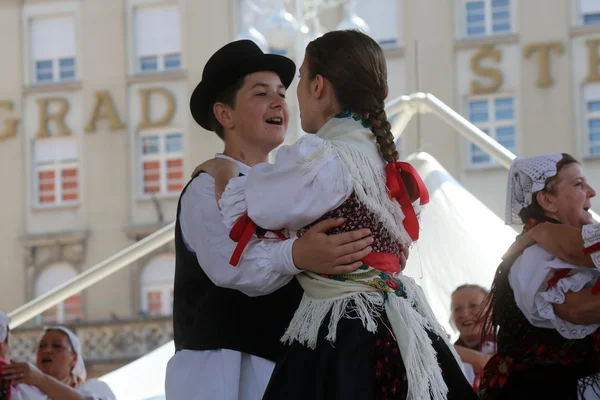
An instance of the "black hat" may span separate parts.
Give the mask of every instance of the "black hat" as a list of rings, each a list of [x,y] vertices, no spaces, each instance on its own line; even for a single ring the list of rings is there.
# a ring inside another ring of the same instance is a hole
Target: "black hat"
[[[278,74],[283,85],[288,88],[294,78],[296,67],[292,60],[283,56],[272,54],[265,54],[252,40],[238,40],[230,43],[221,48],[209,59],[204,68],[201,81],[192,94],[190,101],[190,108],[192,116],[199,125],[208,130],[212,130],[209,117],[212,112],[212,108],[218,94],[223,90],[234,84],[241,78],[251,73],[263,71],[271,71]]]

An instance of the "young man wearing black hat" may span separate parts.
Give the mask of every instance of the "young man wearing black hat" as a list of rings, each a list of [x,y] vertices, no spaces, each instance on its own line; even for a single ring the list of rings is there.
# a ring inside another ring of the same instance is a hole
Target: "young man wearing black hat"
[[[324,233],[343,222],[330,220],[317,225],[300,238],[282,241],[251,239],[238,266],[233,268],[228,262],[237,244],[229,238],[229,231],[224,225],[215,200],[214,179],[207,174],[200,174],[187,185],[181,196],[178,209],[175,241],[177,254],[174,299],[174,328],[176,353],[167,366],[166,395],[168,400],[255,400],[261,398],[271,375],[279,346],[279,340],[298,306],[303,291],[292,277],[304,270],[327,274],[342,274],[358,268],[372,241],[365,230],[329,236]],[[296,69],[294,63],[286,57],[264,53],[251,41],[243,40],[228,44],[215,53],[206,64],[201,81],[191,97],[190,108],[195,121],[205,129],[216,132],[225,142],[224,157],[236,163],[241,173],[246,174],[253,165],[267,161],[269,153],[283,142],[288,121],[285,91],[292,82]]]

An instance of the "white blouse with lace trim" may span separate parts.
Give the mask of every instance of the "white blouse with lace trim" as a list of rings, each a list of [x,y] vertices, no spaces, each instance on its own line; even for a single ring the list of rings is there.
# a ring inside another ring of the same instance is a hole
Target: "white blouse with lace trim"
[[[584,242],[586,248],[600,242],[600,224],[591,224],[583,226],[582,230],[582,234]],[[600,250],[595,252],[591,253],[591,257],[594,264],[596,268],[600,269]]]
[[[600,324],[582,325],[574,324],[558,317],[554,312],[553,304],[562,304],[565,300],[565,294],[570,291],[577,292],[586,287],[591,287],[600,276],[600,271],[571,265],[553,256],[537,244],[527,249],[512,265],[509,275],[509,281],[514,293],[517,305],[531,324],[537,327],[555,329],[564,337],[570,339],[580,339],[594,332],[599,328]],[[571,269],[569,275],[559,280],[555,286],[548,288],[548,281],[552,279],[555,272],[566,269]]]

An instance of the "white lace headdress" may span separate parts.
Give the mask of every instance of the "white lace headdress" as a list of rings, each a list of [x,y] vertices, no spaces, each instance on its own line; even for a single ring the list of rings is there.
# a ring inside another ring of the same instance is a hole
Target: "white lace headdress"
[[[508,179],[505,221],[506,225],[518,225],[523,224],[518,214],[522,209],[528,207],[532,202],[532,194],[544,189],[547,179],[554,177],[557,173],[557,164],[564,158],[561,153],[552,154],[530,157],[518,157],[513,160],[509,173]]]
[[[76,364],[73,369],[72,374],[79,378],[82,382],[86,382],[87,373],[84,362],[82,354],[82,347],[81,342],[77,336],[70,330],[63,326],[49,326],[45,328],[42,338],[48,331],[60,331],[67,335],[68,338],[74,351],[77,355],[77,359]]]
[[[5,342],[8,335],[8,331],[10,320],[8,316],[2,311],[0,309],[0,343],[4,343]]]

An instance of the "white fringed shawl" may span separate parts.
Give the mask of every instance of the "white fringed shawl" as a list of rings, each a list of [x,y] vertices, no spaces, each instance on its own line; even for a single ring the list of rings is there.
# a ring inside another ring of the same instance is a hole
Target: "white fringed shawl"
[[[359,318],[369,332],[376,332],[380,314],[384,309],[389,319],[407,372],[408,382],[408,400],[434,399],[442,400],[447,398],[448,389],[437,361],[436,354],[426,330],[430,330],[442,338],[457,359],[458,365],[462,365],[445,331],[435,318],[420,287],[411,278],[401,275],[396,277],[404,284],[407,294],[407,299],[388,293],[384,293],[363,283],[335,281],[313,273],[303,273],[296,277],[306,293],[281,341],[289,343],[296,341],[315,349],[319,330],[329,312],[331,312],[327,340],[335,343],[337,326],[341,318]],[[383,226],[393,240],[409,246],[411,240],[402,223],[404,216],[398,203],[389,197],[386,186],[385,173],[385,164],[377,150],[374,134],[352,118],[333,118],[316,134],[324,140],[317,150],[304,160],[301,167],[310,169],[333,153],[349,171],[351,178],[334,182],[347,192],[354,191],[359,201],[364,204]],[[341,173],[336,176],[346,176]]]

